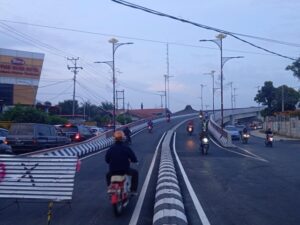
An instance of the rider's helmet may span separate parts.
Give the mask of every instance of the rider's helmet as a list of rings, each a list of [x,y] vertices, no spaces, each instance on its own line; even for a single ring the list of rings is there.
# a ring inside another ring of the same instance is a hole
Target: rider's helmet
[[[117,130],[119,131],[115,131],[113,136],[115,140],[115,141],[119,141],[119,142],[124,140],[124,138],[125,136],[123,131]]]

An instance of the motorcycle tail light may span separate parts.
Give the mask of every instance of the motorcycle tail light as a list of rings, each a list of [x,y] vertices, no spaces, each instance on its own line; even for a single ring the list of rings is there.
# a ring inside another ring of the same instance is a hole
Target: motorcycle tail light
[[[76,133],[75,138],[75,140],[79,140],[80,138],[80,134],[78,133]]]

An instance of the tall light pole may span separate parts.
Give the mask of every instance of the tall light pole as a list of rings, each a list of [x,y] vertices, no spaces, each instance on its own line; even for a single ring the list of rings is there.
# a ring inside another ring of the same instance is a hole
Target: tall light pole
[[[213,101],[213,116],[214,114],[214,109],[215,111],[214,102],[214,95],[215,91],[214,82],[214,75],[215,71],[213,70],[209,73],[204,73],[204,75],[211,75],[212,77],[212,87]]]
[[[203,88],[206,86],[202,84],[200,85],[201,87],[201,109],[203,112]]]
[[[161,108],[163,108],[163,98],[165,95],[165,91],[157,91],[161,94],[159,94],[161,98]]]
[[[222,41],[226,36],[227,35],[221,33],[216,36],[216,39],[212,40],[199,40],[200,42],[209,41],[214,43],[219,47],[220,51],[220,65],[221,83],[221,126],[223,129],[224,125],[224,115],[223,98],[223,68],[225,63],[229,60],[235,58],[243,58],[242,56],[232,57],[223,57],[223,41]]]
[[[115,119],[116,117],[116,100],[115,95],[116,97],[115,82],[115,53],[118,48],[123,45],[126,45],[133,44],[133,42],[119,43],[118,44],[118,40],[114,38],[113,38],[109,40],[109,44],[110,42],[112,45],[112,61],[98,61],[94,63],[104,63],[110,66],[112,70],[113,76],[113,112],[113,131],[115,131],[116,123]]]

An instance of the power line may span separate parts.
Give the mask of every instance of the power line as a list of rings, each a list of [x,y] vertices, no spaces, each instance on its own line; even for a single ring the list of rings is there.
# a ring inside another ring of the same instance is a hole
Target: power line
[[[61,30],[71,32],[81,33],[95,35],[110,37],[112,36],[122,38],[138,41],[150,42],[153,43],[166,44],[178,46],[190,47],[194,48],[211,49],[215,50],[218,48],[200,46],[198,45],[187,44],[185,43],[173,42],[157,40],[149,39],[134,37],[115,34],[107,34],[96,32],[82,30],[69,28],[62,27],[58,27],[46,25],[37,24],[21,22],[17,21],[5,20],[1,20],[0,18],[0,21],[10,23],[18,24],[37,27],[51,29],[57,30]],[[230,49],[223,49],[230,52],[247,53],[247,54],[264,55],[271,55],[269,54],[265,54],[257,52],[246,51]],[[268,41],[271,41],[279,44],[281,41],[269,39],[268,38],[256,37],[256,39]],[[281,44],[286,43],[290,46],[296,47],[300,47],[300,45],[298,44],[290,43],[286,42],[282,42]],[[245,36],[254,38],[256,36],[246,35],[242,35]]]
[[[169,18],[175,20],[193,25],[204,29],[216,31],[217,32],[226,34],[240,41],[259,49],[274,55],[284,58],[292,60],[296,60],[294,58],[280,54],[257,45],[243,39],[237,36],[241,36],[241,34],[235,33],[212,27],[194,22],[184,19],[179,18],[174,16],[163,13],[138,5],[128,2],[121,0],[111,0],[114,2],[136,9],[140,10],[156,15]]]

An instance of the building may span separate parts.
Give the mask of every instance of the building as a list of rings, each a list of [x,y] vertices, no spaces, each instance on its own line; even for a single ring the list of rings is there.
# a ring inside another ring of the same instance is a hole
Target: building
[[[11,106],[16,104],[29,105],[34,105],[36,100],[36,96],[44,59],[44,54],[31,52],[21,51],[16,50],[4,49],[0,48],[0,112],[4,106]]]

